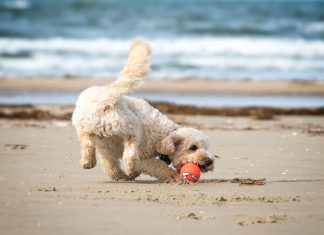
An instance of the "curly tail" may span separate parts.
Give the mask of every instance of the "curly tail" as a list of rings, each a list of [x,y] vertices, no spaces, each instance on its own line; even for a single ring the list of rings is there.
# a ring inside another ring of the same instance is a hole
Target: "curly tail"
[[[142,83],[142,79],[148,72],[150,68],[151,58],[151,49],[149,45],[145,41],[137,39],[133,41],[130,50],[128,60],[126,64],[122,70],[117,80],[111,84],[106,86],[109,91],[109,103],[112,104],[116,103],[120,97],[129,93],[140,86]]]

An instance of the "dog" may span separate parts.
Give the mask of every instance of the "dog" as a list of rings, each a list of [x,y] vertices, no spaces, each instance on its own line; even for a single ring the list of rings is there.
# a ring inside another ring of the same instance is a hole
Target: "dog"
[[[161,181],[180,180],[179,172],[182,166],[187,163],[194,163],[198,165],[202,172],[212,171],[214,167],[213,157],[208,151],[208,137],[197,129],[178,125],[142,99],[126,96],[142,84],[142,80],[147,74],[150,68],[151,58],[151,48],[144,40],[133,40],[128,59],[117,80],[107,86],[93,86],[83,91],[78,98],[72,117],[72,123],[76,130],[81,146],[81,157],[80,164],[85,170],[96,166],[96,154],[100,158],[105,174],[115,181],[122,180],[133,180],[142,173],[147,174]],[[124,163],[124,169],[120,164],[120,159]],[[172,163],[169,167],[165,162]]]

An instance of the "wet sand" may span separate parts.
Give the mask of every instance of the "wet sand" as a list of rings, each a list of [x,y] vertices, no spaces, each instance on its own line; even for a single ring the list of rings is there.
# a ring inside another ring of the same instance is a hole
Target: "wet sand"
[[[162,112],[168,114],[196,115],[215,116],[246,116],[254,118],[252,119],[265,120],[270,120],[275,119],[275,115],[299,115],[303,116],[307,115],[316,116],[324,116],[324,107],[312,108],[288,108],[254,107],[217,107],[213,108],[192,106],[188,105],[179,105],[162,102],[148,102],[153,106]],[[71,118],[74,107],[73,105],[16,105],[0,104],[0,118],[19,119],[56,120],[70,120]]]
[[[211,151],[217,154],[215,171],[203,175],[197,184],[173,184],[161,183],[147,176],[142,176],[133,182],[113,182],[104,175],[100,165],[90,170],[84,170],[79,167],[79,148],[76,136],[70,122],[63,119],[50,119],[44,120],[13,118],[0,120],[0,234],[7,234],[239,234],[322,234],[324,230],[324,120],[322,116],[276,116],[269,120],[261,120],[250,116],[244,117],[232,117],[193,115],[169,115],[178,123],[195,127],[205,132],[211,138]]]

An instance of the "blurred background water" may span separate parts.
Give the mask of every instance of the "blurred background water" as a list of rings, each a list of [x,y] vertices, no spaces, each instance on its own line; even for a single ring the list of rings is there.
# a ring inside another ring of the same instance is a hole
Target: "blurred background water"
[[[0,0],[0,76],[13,77],[57,76],[108,77],[116,75],[126,59],[130,41],[135,37],[143,37],[151,43],[154,50],[152,77],[159,79],[180,79],[187,78],[210,79],[305,80],[324,80],[324,1],[233,1],[197,0]]]
[[[249,95],[243,95],[223,94],[221,95],[208,93],[200,94],[194,94],[184,93],[180,94],[172,93],[162,93],[158,92],[150,93],[138,93],[134,92],[132,96],[155,102],[166,102],[181,105],[188,105],[206,107],[252,107],[250,106],[257,107],[300,108],[311,108],[324,107],[324,97],[319,95]],[[13,105],[28,104],[54,104],[63,105],[76,103],[79,93],[75,92],[54,91],[50,92],[40,91],[33,92],[27,91],[8,91],[4,92],[0,92],[0,104],[9,104]]]

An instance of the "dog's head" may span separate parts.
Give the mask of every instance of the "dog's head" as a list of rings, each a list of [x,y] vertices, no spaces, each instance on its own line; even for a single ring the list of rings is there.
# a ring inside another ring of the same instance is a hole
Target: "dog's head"
[[[192,128],[181,127],[173,131],[160,142],[157,147],[157,151],[161,154],[169,156],[170,159],[173,165],[179,173],[182,166],[187,163],[193,163],[199,166],[202,172],[212,171],[214,167],[214,163],[212,155],[208,151],[208,139],[206,135],[196,129]]]

